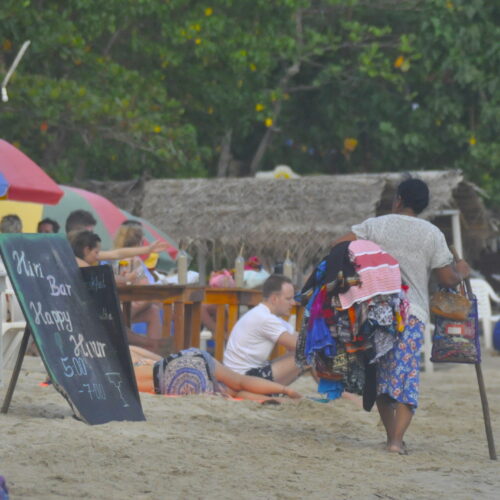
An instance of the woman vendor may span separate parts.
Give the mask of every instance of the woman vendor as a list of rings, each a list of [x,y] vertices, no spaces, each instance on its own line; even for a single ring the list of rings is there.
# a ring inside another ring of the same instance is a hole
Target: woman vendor
[[[396,259],[399,263],[403,280],[409,287],[408,294],[410,305],[408,322],[398,341],[390,351],[379,359],[377,367],[377,407],[387,434],[387,451],[407,454],[403,438],[418,404],[419,388],[420,354],[425,326],[429,319],[428,302],[429,304],[428,285],[432,270],[440,285],[451,288],[470,275],[469,265],[463,259],[454,263],[443,234],[438,228],[429,222],[417,217],[429,204],[429,190],[427,185],[419,179],[407,179],[399,185],[393,202],[391,214],[365,220],[360,224],[352,226],[352,231],[335,242],[350,241],[358,239],[371,240]]]

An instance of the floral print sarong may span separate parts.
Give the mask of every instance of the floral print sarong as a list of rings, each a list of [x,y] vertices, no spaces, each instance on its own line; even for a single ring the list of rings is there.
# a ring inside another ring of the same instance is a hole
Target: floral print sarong
[[[424,330],[425,324],[412,315],[408,319],[408,323],[405,329],[400,335],[399,340],[390,351],[379,359],[377,369],[377,395],[386,394],[400,403],[411,405],[415,408],[418,406],[420,361],[420,353],[423,341]]]

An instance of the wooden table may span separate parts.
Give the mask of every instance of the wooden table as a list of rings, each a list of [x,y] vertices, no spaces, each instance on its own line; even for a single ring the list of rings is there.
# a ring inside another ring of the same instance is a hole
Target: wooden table
[[[200,342],[201,318],[201,303],[204,298],[204,287],[185,285],[119,285],[117,288],[120,301],[123,303],[123,307],[126,325],[130,328],[131,322],[131,301],[139,301],[162,302],[164,313],[162,332],[162,338],[170,337],[172,315],[174,324],[174,345],[176,351],[192,346],[199,346]]]

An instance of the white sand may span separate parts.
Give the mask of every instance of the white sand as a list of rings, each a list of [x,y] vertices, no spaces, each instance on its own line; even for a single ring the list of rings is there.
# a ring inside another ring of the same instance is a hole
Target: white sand
[[[257,403],[228,401],[218,397],[167,398],[150,395],[142,396],[147,423],[111,423],[99,426],[89,426],[73,419],[67,402],[51,387],[39,387],[44,372],[38,359],[26,357],[8,415],[0,415],[0,473],[6,477],[12,500],[65,498],[108,499],[303,499],[419,499],[442,498],[469,499],[500,499],[500,463],[489,458],[474,366],[456,365],[441,367],[433,374],[423,374],[421,405],[406,437],[410,452],[408,456],[389,454],[383,450],[384,435],[376,412],[366,413],[344,399],[329,405],[307,401],[278,406],[262,406]],[[494,434],[500,448],[500,357],[488,357],[483,364]],[[315,385],[309,376],[294,384],[298,390],[314,396]],[[8,381],[11,374],[5,371],[3,381]]]

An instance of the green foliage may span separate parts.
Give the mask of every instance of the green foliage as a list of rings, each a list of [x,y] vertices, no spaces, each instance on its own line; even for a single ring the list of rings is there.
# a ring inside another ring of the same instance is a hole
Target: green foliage
[[[500,80],[499,3],[488,0],[316,0],[214,0],[206,3],[193,0],[76,0],[68,3],[51,0],[4,0],[0,15],[0,70],[6,71],[23,41],[30,38],[32,44],[8,86],[10,101],[0,107],[0,136],[18,144],[60,181],[69,182],[77,176],[122,179],[147,173],[160,177],[214,176],[223,138],[231,130],[231,154],[243,164],[239,174],[246,174],[260,144],[265,144],[260,169],[284,163],[304,174],[444,168],[461,168],[490,193],[493,202],[500,202],[499,152]]]

